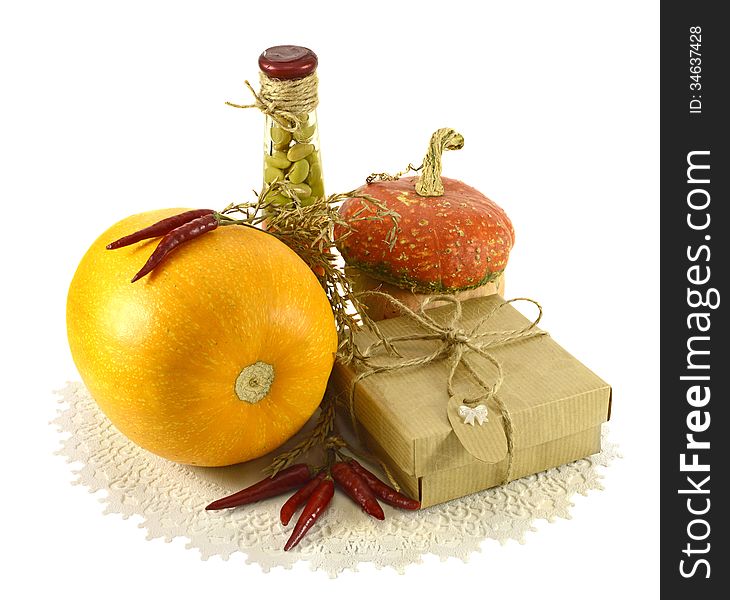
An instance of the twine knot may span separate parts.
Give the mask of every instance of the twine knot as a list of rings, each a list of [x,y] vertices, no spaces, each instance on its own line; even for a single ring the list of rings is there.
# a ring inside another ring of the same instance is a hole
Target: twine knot
[[[318,107],[318,80],[316,72],[299,79],[284,80],[272,78],[262,72],[259,74],[260,80],[260,89],[257,93],[248,81],[244,82],[256,101],[251,104],[243,105],[226,102],[226,104],[235,108],[256,108],[273,119],[283,129],[292,132],[302,127],[306,122],[309,114]]]
[[[466,344],[471,340],[467,334],[464,330],[460,329],[449,328],[444,331],[444,341],[451,346],[459,344]]]
[[[325,450],[336,449],[344,448],[348,446],[347,442],[339,435],[331,435],[324,440],[324,446]]]
[[[504,380],[503,368],[499,360],[488,351],[492,348],[516,341],[548,334],[536,328],[544,314],[538,301],[527,298],[515,298],[498,304],[467,331],[458,327],[462,316],[462,305],[460,300],[452,295],[440,295],[427,297],[415,311],[388,294],[374,290],[359,294],[380,296],[400,309],[401,313],[414,321],[423,329],[423,333],[415,333],[387,338],[377,330],[378,340],[364,350],[358,360],[366,368],[354,378],[350,392],[349,403],[350,416],[354,431],[358,431],[354,407],[355,386],[359,381],[374,374],[393,371],[405,368],[425,366],[440,360],[447,360],[450,364],[446,385],[449,400],[455,396],[454,381],[457,369],[462,366],[477,384],[479,389],[475,395],[463,397],[462,404],[471,410],[463,413],[473,414],[480,404],[495,403],[502,416],[507,444],[508,463],[503,483],[510,481],[512,476],[514,448],[512,417],[509,410],[498,396],[498,392]],[[498,310],[507,305],[519,301],[528,301],[538,308],[538,316],[522,328],[511,330],[486,330],[485,326]],[[395,348],[396,343],[423,341],[432,340],[440,342],[430,354],[409,358],[402,357]],[[496,380],[491,385],[476,371],[467,358],[469,351],[479,355],[495,366],[497,373]],[[454,307],[445,324],[441,324],[427,314],[426,309],[432,302],[446,302]],[[380,363],[372,359],[376,352],[383,349],[397,355],[388,362]]]

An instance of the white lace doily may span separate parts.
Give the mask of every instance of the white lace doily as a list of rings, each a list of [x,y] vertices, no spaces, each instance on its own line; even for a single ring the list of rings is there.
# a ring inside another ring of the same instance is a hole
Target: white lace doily
[[[606,466],[619,455],[615,446],[603,438],[603,452],[594,456],[495,488],[416,512],[402,511],[385,506],[386,521],[379,522],[363,514],[349,499],[338,493],[324,516],[295,549],[285,553],[282,549],[293,525],[282,527],[278,515],[284,496],[236,509],[210,512],[203,509],[211,501],[262,479],[261,469],[269,462],[266,458],[233,467],[205,468],[178,465],[151,454],[126,439],[103,415],[83,385],[77,382],[60,391],[62,407],[53,423],[70,436],[63,440],[58,454],[66,457],[67,462],[80,464],[74,483],[84,485],[91,492],[106,490],[104,514],[139,515],[144,519],[139,526],[147,530],[147,539],[184,537],[190,540],[186,547],[199,549],[203,560],[216,555],[226,559],[238,550],[247,556],[247,563],[258,563],[265,572],[274,566],[290,567],[296,561],[308,561],[313,570],[322,569],[334,577],[345,569],[356,569],[359,562],[370,562],[379,567],[389,566],[400,572],[429,552],[444,560],[452,556],[466,561],[485,539],[524,542],[525,532],[534,531],[533,523],[539,519],[570,518],[571,496],[602,488],[597,467]]]

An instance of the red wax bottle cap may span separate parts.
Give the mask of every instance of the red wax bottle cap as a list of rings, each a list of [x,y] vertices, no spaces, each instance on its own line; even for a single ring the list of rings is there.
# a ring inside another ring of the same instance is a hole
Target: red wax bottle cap
[[[318,62],[316,54],[308,48],[292,45],[282,45],[266,49],[260,56],[258,61],[261,71],[272,78],[281,79],[295,79],[302,78],[313,73],[316,69]]]

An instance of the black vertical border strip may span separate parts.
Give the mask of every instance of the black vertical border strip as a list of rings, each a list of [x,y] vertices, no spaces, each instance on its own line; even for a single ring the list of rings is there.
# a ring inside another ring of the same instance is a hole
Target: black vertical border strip
[[[728,495],[721,490],[723,484],[727,487],[730,429],[727,416],[729,403],[727,377],[730,366],[722,359],[729,349],[727,314],[730,304],[730,291],[727,287],[728,230],[725,206],[730,200],[729,189],[728,126],[725,114],[730,108],[728,93],[730,25],[720,14],[725,2],[695,1],[662,3],[660,19],[661,128],[660,151],[660,227],[661,278],[660,401],[661,498],[660,578],[662,595],[705,599],[730,597],[730,565],[725,564],[730,552],[727,527]],[[695,383],[679,379],[687,370],[688,338],[694,335],[709,335],[709,368],[710,381],[701,383],[710,387],[711,399],[704,409],[710,412],[710,427],[706,432],[695,434],[696,438],[711,441],[710,450],[687,450],[688,416],[695,408],[687,403],[687,388]],[[701,185],[687,183],[688,152],[709,149],[710,184]],[[690,28],[694,25],[702,28],[701,57],[701,90],[690,90]],[[687,291],[693,288],[705,294],[711,288],[717,289],[721,299],[718,309],[689,308]],[[711,201],[707,211],[693,211],[688,207],[687,196],[694,187],[702,187],[710,193]],[[710,473],[689,473],[680,471],[680,454],[685,453],[689,463],[693,452],[699,453],[698,462],[710,464]],[[688,327],[688,315],[698,311],[709,312],[712,329],[704,334]],[[688,281],[688,269],[693,265],[700,265],[702,277],[710,266],[711,279],[706,285],[694,285]],[[687,475],[693,476],[697,483],[710,474],[709,495],[679,493],[692,488]],[[696,223],[702,222],[709,210],[711,224],[705,231],[694,231],[687,225],[687,214],[693,212]],[[694,577],[682,577],[679,561],[685,560],[684,570],[691,573],[695,561],[706,559],[710,564],[708,579],[705,565],[698,565]],[[693,508],[702,509],[708,496],[711,503],[707,515],[691,515],[687,504],[688,498],[695,498]],[[702,244],[709,245],[711,255],[691,261],[688,256],[689,247],[694,257]],[[690,114],[689,104],[693,94],[702,101],[702,114]],[[710,534],[705,540],[692,540],[690,533],[701,538],[706,531],[703,523],[689,524],[694,519],[705,519],[710,525]]]

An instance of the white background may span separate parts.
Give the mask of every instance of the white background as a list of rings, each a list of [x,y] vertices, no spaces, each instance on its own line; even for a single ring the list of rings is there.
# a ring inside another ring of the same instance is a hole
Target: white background
[[[203,598],[428,597],[453,595],[457,584],[463,592],[498,598],[656,597],[658,584],[658,2],[414,2],[277,2],[7,2],[0,9],[0,188],[2,204],[2,429],[3,474],[0,596],[29,597],[44,592],[56,598]],[[224,106],[224,100],[249,102],[243,79],[257,80],[256,58],[263,48],[284,42],[310,46],[320,55],[320,123],[328,191],[350,190],[374,169],[394,171],[422,158],[431,131],[448,125],[465,134],[465,149],[445,156],[445,173],[476,186],[507,209],[518,237],[508,268],[507,294],[538,297],[546,309],[545,328],[615,387],[611,433],[626,457],[607,470],[604,491],[577,498],[572,520],[540,525],[525,545],[487,542],[469,564],[428,558],[402,575],[367,567],[334,580],[305,566],[263,574],[237,554],[231,561],[203,561],[180,540],[147,542],[135,521],[102,515],[98,498],[70,484],[70,467],[54,455],[59,436],[48,423],[57,410],[53,390],[78,378],[65,339],[65,294],[77,262],[99,233],[127,214],[164,206],[222,206],[259,186],[262,116]]]

